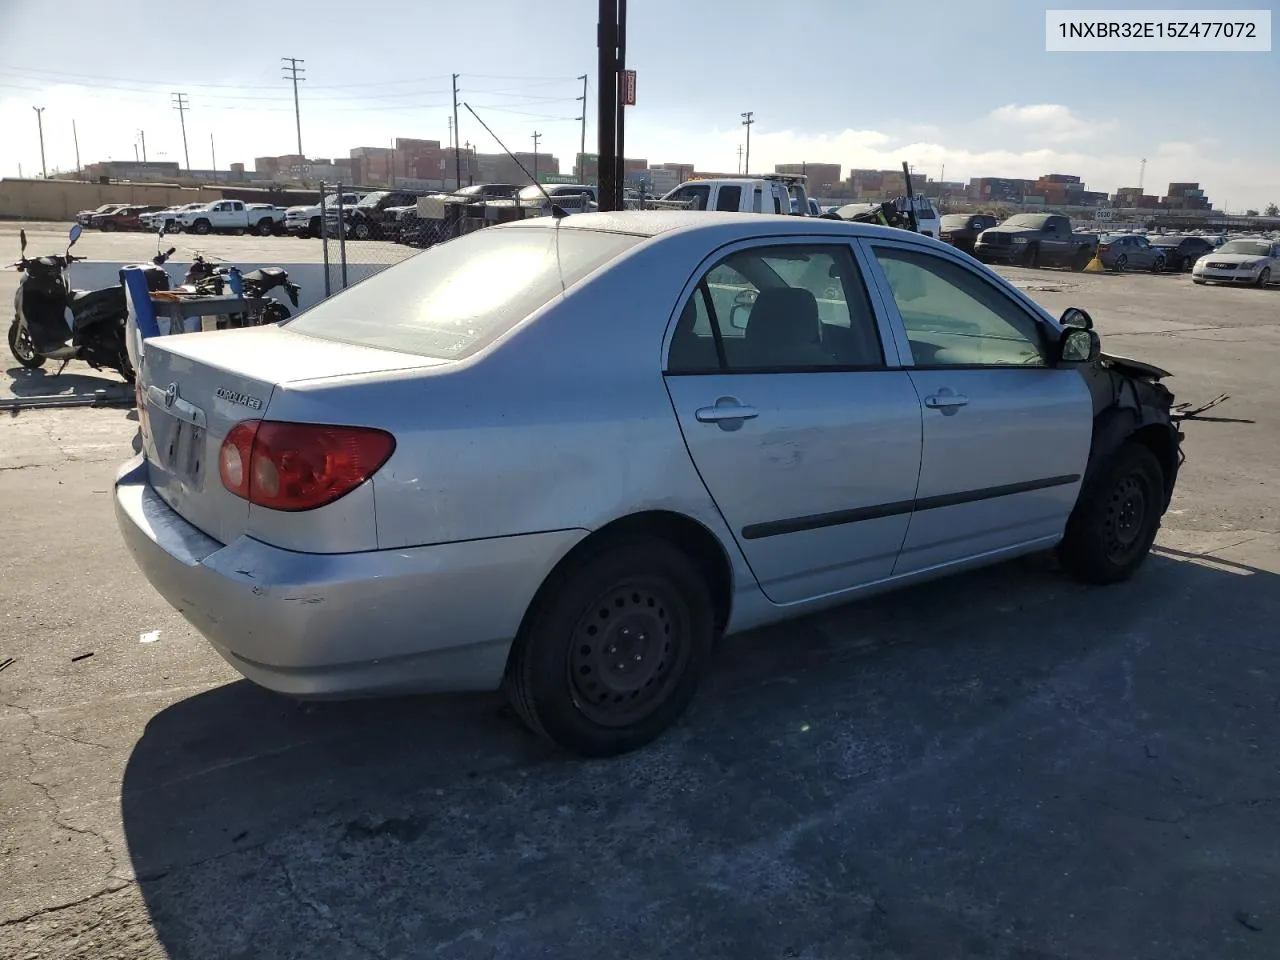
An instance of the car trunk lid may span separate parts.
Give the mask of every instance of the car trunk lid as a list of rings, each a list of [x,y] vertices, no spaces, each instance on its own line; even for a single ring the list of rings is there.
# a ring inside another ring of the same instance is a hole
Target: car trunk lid
[[[293,333],[281,326],[149,338],[140,372],[138,390],[140,427],[150,483],[160,497],[189,523],[224,544],[249,531],[250,504],[226,490],[218,474],[218,457],[223,438],[240,421],[265,418],[275,392],[297,382],[436,366],[447,361],[358,346]]]

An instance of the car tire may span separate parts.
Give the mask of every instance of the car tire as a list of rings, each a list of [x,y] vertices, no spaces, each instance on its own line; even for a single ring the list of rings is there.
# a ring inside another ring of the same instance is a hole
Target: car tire
[[[1029,244],[1023,258],[1023,266],[1029,268],[1037,268],[1039,263],[1039,249],[1037,244]]]
[[[207,235],[211,233],[212,229],[210,221],[202,218],[194,222],[192,229],[194,233],[198,235]]]
[[[1132,440],[1122,445],[1084,484],[1057,551],[1060,562],[1068,573],[1083,582],[1100,585],[1119,582],[1129,578],[1140,566],[1150,551],[1160,524],[1165,495],[1163,471],[1154,453],[1144,445]]]
[[[323,236],[323,227],[321,219],[318,217],[313,217],[309,223],[309,233],[311,237],[320,238]]]
[[[1185,257],[1181,260],[1178,268],[1180,272],[1188,272],[1192,270],[1194,265],[1194,260],[1190,257]]]
[[[652,741],[678,720],[689,704],[710,661],[716,630],[712,602],[705,576],[687,555],[663,539],[637,535],[605,541],[574,558],[545,584],[527,614],[508,661],[503,687],[516,711],[534,732],[568,751],[592,758],[629,752]]]
[[[1112,269],[1117,273],[1121,273],[1125,271],[1128,262],[1127,255],[1121,254],[1114,262]]]
[[[1161,273],[1165,271],[1166,261],[1163,256],[1158,256],[1153,263],[1152,268],[1152,272]]]
[[[261,219],[256,225],[255,230],[258,235],[264,237],[271,236],[273,232],[273,222],[269,219]]]
[[[1193,277],[1193,283],[1199,285],[1203,285],[1207,282],[1203,279]]]
[[[1092,254],[1087,248],[1077,253],[1072,263],[1072,270],[1076,272],[1082,272],[1092,260]]]
[[[19,323],[15,320],[11,323],[8,333],[8,342],[11,353],[21,366],[27,369],[38,369],[44,366],[47,359],[37,353],[30,339],[29,335],[21,330]]]
[[[101,230],[104,232],[114,232],[118,229],[117,224],[112,221],[104,221],[101,226]]]
[[[1269,267],[1264,267],[1260,272],[1256,284],[1257,287],[1262,288],[1270,283],[1271,273]]]
[[[368,240],[372,238],[372,230],[369,223],[363,220],[352,224],[351,232],[354,239],[363,240]]]

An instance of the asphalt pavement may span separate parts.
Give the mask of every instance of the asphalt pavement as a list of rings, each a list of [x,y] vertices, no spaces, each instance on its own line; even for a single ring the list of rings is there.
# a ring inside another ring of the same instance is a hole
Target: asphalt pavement
[[[1106,349],[1169,367],[1180,402],[1232,397],[1185,428],[1187,460],[1154,556],[1131,583],[1097,590],[1066,581],[1048,557],[1033,557],[730,639],[686,720],[654,746],[625,757],[592,763],[564,757],[527,735],[498,696],[432,697],[302,706],[243,682],[136,572],[115,530],[110,486],[137,433],[128,409],[29,410],[0,419],[0,497],[6,553],[0,607],[0,731],[0,956],[7,958],[714,958],[1273,958],[1280,955],[1280,641],[1279,397],[1280,292],[1194,287],[1186,276],[1107,276],[1014,269],[1003,271],[1053,310],[1079,305],[1093,313]],[[315,242],[245,238],[223,239],[241,263],[251,242],[273,252]],[[13,378],[13,390],[58,390],[67,378]],[[74,369],[78,392],[119,379]]]

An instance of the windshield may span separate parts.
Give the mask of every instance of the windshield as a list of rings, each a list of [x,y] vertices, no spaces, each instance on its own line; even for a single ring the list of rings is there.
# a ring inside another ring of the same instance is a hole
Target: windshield
[[[1270,251],[1269,245],[1263,241],[1245,240],[1232,240],[1218,248],[1217,252],[1224,254],[1238,254],[1258,256],[1268,256]]]
[[[1004,222],[1003,226],[1021,227],[1031,229],[1043,229],[1050,217],[1044,215],[1037,215],[1023,214],[1012,217]]]
[[[357,207],[372,207],[377,205],[381,200],[389,195],[388,191],[370,193],[358,202]]]
[[[288,324],[292,331],[321,338],[451,360],[465,358],[493,342],[569,286],[643,240],[634,236],[581,230],[509,227],[481,230],[432,247],[324,301]]]

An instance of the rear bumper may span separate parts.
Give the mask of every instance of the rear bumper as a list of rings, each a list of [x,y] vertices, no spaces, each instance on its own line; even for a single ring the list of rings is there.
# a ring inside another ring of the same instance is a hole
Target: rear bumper
[[[586,532],[571,530],[384,551],[331,555],[304,554],[276,548],[244,536],[225,546],[200,532],[164,503],[148,483],[146,462],[139,457],[122,467],[114,489],[117,522],[130,553],[155,589],[206,637],[223,658],[246,678],[272,690],[302,698],[343,698],[413,691],[467,691],[496,689],[502,678],[509,648],[527,608],[546,574]]]

